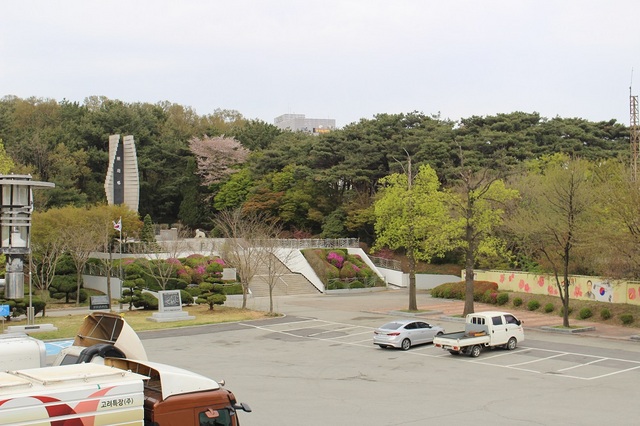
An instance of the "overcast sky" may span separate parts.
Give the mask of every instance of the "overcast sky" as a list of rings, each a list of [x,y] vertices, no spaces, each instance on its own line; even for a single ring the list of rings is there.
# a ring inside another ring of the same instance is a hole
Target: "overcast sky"
[[[456,120],[465,117],[520,111],[540,113],[543,117],[579,117],[594,121],[615,119],[629,125],[629,88],[634,74],[633,95],[640,93],[640,1],[636,0],[436,0],[123,0],[3,0],[0,4],[0,95],[62,99],[81,102],[93,95],[130,102],[170,102],[192,107],[200,115],[213,113],[215,109],[235,109],[245,117],[273,123],[274,117],[287,113],[299,113],[311,118],[335,118],[339,127],[379,113],[422,112]]]

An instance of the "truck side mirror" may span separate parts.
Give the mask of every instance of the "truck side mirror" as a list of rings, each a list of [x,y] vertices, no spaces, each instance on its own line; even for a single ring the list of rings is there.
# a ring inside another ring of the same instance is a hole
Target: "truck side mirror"
[[[252,411],[248,404],[244,403],[238,403],[233,405],[233,408],[237,410],[240,409],[246,412],[250,412]]]

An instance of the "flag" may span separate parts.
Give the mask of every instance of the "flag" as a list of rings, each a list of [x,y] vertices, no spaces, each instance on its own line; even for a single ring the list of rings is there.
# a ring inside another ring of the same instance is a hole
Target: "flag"
[[[114,230],[121,231],[122,227],[121,221],[121,217],[118,221],[119,222],[113,221]]]

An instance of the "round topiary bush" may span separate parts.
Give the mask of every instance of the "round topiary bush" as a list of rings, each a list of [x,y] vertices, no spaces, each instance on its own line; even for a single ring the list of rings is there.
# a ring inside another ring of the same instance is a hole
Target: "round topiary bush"
[[[555,305],[554,307],[553,303],[547,303],[544,307],[544,311],[545,313],[549,313],[553,311],[555,309]]]
[[[502,293],[499,293],[496,299],[496,303],[499,305],[505,305],[509,300],[509,294],[505,292],[500,292]]]
[[[530,311],[534,311],[538,309],[540,306],[540,302],[534,299],[534,300],[529,301],[527,305],[527,309]]]
[[[625,313],[620,315],[620,320],[621,320],[623,324],[628,325],[634,322],[634,318],[632,314],[628,313]]]
[[[578,318],[581,319],[585,319],[590,318],[593,314],[590,308],[587,307],[583,307],[578,313]]]
[[[518,297],[516,297],[515,299],[514,297],[513,304],[516,308],[517,307],[521,306],[523,302],[522,298]]]
[[[603,308],[600,313],[600,317],[604,320],[607,320],[611,318],[612,316],[611,311],[607,308]]]

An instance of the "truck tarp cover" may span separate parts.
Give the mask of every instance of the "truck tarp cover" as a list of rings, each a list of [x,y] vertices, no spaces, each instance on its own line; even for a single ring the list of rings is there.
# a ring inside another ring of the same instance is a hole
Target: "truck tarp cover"
[[[112,366],[124,370],[150,377],[147,386],[155,388],[161,392],[163,401],[172,395],[219,389],[220,385],[214,380],[190,371],[168,365],[146,361],[116,358],[105,358],[105,365]]]
[[[126,322],[121,315],[113,313],[103,312],[94,312],[86,317],[77,334],[74,341],[74,346],[89,347],[99,343],[110,343],[123,352],[129,358],[143,360],[147,360],[146,352],[139,338],[133,329]]]

